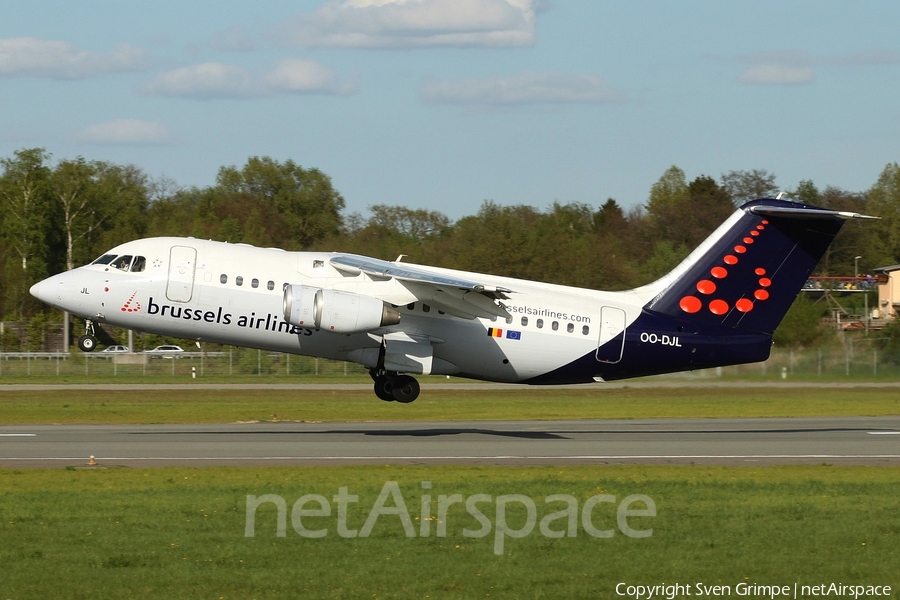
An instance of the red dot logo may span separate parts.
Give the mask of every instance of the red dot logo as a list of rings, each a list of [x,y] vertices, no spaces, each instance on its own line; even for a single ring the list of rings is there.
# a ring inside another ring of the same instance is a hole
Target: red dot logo
[[[769,221],[767,220],[763,220],[760,222],[764,225],[770,224],[769,223]]]
[[[723,259],[724,262],[729,265],[733,265],[737,264],[738,260],[734,255],[726,255]]]
[[[710,302],[709,309],[713,314],[718,315],[723,315],[727,313],[729,309],[728,303],[721,299],[717,299]]]
[[[759,232],[759,231],[754,230],[750,232],[750,234],[751,236],[756,237],[760,235]]]
[[[759,276],[762,276],[766,274],[766,270],[765,269],[760,267],[755,269],[755,274]]]
[[[719,279],[724,279],[727,275],[727,269],[718,266],[711,269],[711,274],[714,278]]]
[[[757,299],[763,301],[768,299],[769,297],[769,293],[767,290],[761,289],[755,291],[754,296]]]
[[[709,280],[702,280],[697,283],[697,290],[701,293],[707,295],[714,293],[716,289],[716,284]]]
[[[735,307],[738,311],[746,313],[753,309],[753,302],[746,298],[741,298],[736,302]]]
[[[700,300],[693,296],[686,296],[681,299],[679,305],[682,310],[687,313],[692,314],[698,312],[701,308],[702,304]]]
[[[756,228],[756,229],[761,231],[765,229],[766,228],[762,225],[758,225]],[[764,223],[766,223],[765,220]]]
[[[743,254],[747,251],[746,247],[742,245],[738,245],[734,247],[734,251],[739,254]]]
[[[744,243],[749,245],[755,242],[754,241],[751,237],[746,237],[742,239]]]
[[[770,287],[772,283],[770,279],[764,277],[759,280],[759,285],[762,287]]]

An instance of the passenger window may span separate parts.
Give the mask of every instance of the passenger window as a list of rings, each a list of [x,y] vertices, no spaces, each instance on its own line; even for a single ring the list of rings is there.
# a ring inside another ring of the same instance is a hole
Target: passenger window
[[[508,324],[512,324],[513,320],[513,318],[514,317],[510,316],[506,318],[506,323]]]
[[[97,259],[90,264],[108,265],[116,256],[115,254],[105,254]]]
[[[523,316],[521,319],[521,325],[523,326],[527,326],[528,324],[528,317]]]
[[[267,282],[267,289],[271,291],[272,290],[274,290],[274,281],[271,280]]]
[[[543,321],[544,320],[539,318],[536,322],[536,326],[539,330],[540,329],[542,328],[544,323]]]
[[[582,327],[582,331],[583,335],[588,335],[589,333],[589,326],[586,325]]]
[[[228,280],[228,276],[225,274],[221,274],[220,277],[220,283],[222,284],[226,284]]]
[[[133,257],[129,255],[118,256],[111,265],[120,270],[128,271],[130,265]]]
[[[574,331],[574,324],[570,323],[568,323],[567,328],[567,332],[569,333],[573,333]]]
[[[412,311],[413,310],[415,309],[415,303],[413,302],[414,303],[410,303],[407,305],[407,309]]]
[[[238,286],[242,286],[243,282],[243,277],[241,276],[237,276],[235,280],[236,285]]]
[[[259,284],[259,280],[255,278],[253,278],[251,282],[251,287],[255,289],[256,288],[258,288]]]
[[[423,304],[422,307],[423,312],[427,313],[430,312],[431,308],[429,305],[425,304]]]
[[[551,326],[553,331],[557,331],[559,329],[559,325],[558,321],[553,321]]]
[[[131,272],[143,272],[145,268],[146,262],[145,257],[141,256],[136,256],[131,267]]]

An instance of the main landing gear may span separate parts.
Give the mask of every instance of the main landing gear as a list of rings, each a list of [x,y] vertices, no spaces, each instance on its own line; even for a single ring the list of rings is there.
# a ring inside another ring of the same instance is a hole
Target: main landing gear
[[[373,369],[369,372],[374,381],[374,391],[377,397],[384,401],[395,401],[403,403],[411,403],[418,397],[420,390],[420,386],[417,380],[411,376],[385,372],[386,371]]]
[[[84,352],[91,352],[96,348],[97,344],[93,322],[90,320],[86,320],[85,333],[83,336],[79,337],[77,343],[80,350]]]

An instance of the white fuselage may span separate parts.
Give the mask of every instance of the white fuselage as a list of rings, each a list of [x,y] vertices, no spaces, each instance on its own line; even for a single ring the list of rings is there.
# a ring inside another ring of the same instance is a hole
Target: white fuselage
[[[511,318],[459,318],[430,305],[399,280],[339,271],[328,263],[334,253],[294,252],[186,238],[153,238],[130,242],[110,250],[110,254],[145,257],[142,272],[121,271],[112,264],[90,264],[39,283],[39,297],[53,305],[88,319],[130,329],[196,340],[357,362],[374,368],[385,334],[402,333],[428,345],[433,355],[423,368],[412,373],[457,374],[474,378],[508,382],[527,381],[590,354],[636,320],[648,298],[638,290],[626,292],[604,292],[477,274],[479,281],[513,290],[503,304]],[[289,325],[283,318],[283,291],[286,284],[301,284],[373,296],[393,305],[401,312],[401,323],[365,333],[344,334]],[[472,276],[458,271],[415,265],[415,269],[440,274]]]

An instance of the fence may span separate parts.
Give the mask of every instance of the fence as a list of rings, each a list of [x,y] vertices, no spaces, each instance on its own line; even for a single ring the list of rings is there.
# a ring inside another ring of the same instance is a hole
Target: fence
[[[335,377],[366,377],[366,369],[358,364],[248,349],[234,348],[219,352],[187,352],[163,355],[148,353],[124,354],[74,352],[70,354],[49,352],[0,353],[0,384],[5,379],[34,376],[139,377],[167,376],[185,378],[256,376],[280,378],[296,378],[306,376]],[[674,375],[678,377],[710,378],[726,377],[774,379],[827,377],[832,379],[857,378],[886,380],[891,379],[900,380],[900,357],[882,352],[867,340],[842,347],[801,351],[775,349],[766,362],[716,368]]]
[[[138,353],[132,354],[104,353],[21,352],[0,353],[0,383],[6,378],[36,376],[142,377],[163,376],[179,376],[187,378],[242,376],[247,375],[285,377],[312,376],[337,377],[366,375],[365,368],[357,364],[249,349],[235,348],[220,352],[185,352],[169,354]]]

